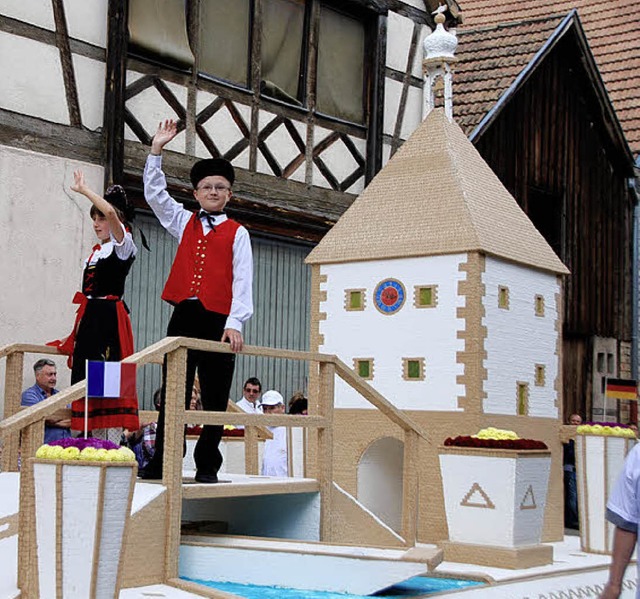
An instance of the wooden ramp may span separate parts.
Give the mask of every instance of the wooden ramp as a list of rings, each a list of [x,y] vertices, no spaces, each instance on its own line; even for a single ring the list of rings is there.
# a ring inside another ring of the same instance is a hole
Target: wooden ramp
[[[337,545],[288,540],[244,537],[224,535],[183,535],[180,550],[180,576],[195,580],[227,582],[366,595],[376,592],[414,576],[427,573],[435,568],[442,560],[442,551],[433,545],[419,545],[408,550]]]
[[[183,477],[183,499],[200,499],[230,497],[238,497],[306,493],[316,493],[320,491],[320,485],[316,479],[306,478],[281,478],[253,475],[233,474],[225,473],[220,476],[220,482],[216,484],[198,484],[192,476]]]

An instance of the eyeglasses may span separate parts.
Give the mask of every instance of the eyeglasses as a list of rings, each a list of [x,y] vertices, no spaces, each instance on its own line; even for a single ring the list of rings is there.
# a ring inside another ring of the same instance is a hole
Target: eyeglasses
[[[258,389],[249,389],[245,388],[244,391],[248,393],[255,394],[260,393],[260,390]]]
[[[213,186],[208,184],[206,184],[197,188],[197,191],[204,191],[208,193],[215,189],[216,192],[221,193],[230,190],[230,186],[218,185]]]

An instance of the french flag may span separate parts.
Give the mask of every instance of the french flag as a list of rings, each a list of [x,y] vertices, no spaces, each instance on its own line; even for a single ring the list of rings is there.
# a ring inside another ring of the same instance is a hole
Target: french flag
[[[87,361],[86,367],[87,397],[96,398],[136,398],[136,364],[132,364],[117,362],[93,361]]]

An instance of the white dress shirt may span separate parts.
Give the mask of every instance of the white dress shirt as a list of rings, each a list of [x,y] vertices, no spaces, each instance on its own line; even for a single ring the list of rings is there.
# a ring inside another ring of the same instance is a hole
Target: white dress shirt
[[[162,157],[150,154],[147,158],[143,174],[144,194],[146,200],[163,227],[180,242],[184,231],[193,214],[170,196],[166,189],[166,179],[162,169]],[[236,232],[233,245],[233,265],[232,300],[230,312],[224,327],[242,331],[242,324],[251,317],[253,310],[252,290],[253,266],[251,246],[248,231],[241,225]],[[219,215],[214,217],[214,227],[227,220],[227,215]],[[207,221],[199,220],[205,234],[210,233],[211,227]]]

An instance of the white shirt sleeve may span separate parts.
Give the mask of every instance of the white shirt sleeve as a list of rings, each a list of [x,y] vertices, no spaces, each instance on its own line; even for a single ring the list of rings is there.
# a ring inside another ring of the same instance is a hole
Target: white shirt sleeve
[[[640,498],[639,492],[640,472],[640,444],[634,447],[629,453],[624,463],[624,467],[618,478],[612,493],[607,504],[607,511],[618,517],[613,519],[608,513],[608,519],[618,526],[628,530],[634,526],[637,527],[639,520],[639,507],[638,503]]]
[[[137,252],[137,248],[133,240],[131,233],[127,231],[122,223],[121,224],[124,234],[122,241],[118,243],[111,233],[111,240],[117,257],[121,260],[126,260],[133,256],[135,256]]]
[[[253,279],[253,265],[251,244],[248,232],[242,225],[237,230],[233,246],[233,267],[232,300],[230,312],[224,327],[242,331],[242,324],[249,319],[253,313],[252,285]]]
[[[174,237],[180,241],[185,228],[192,214],[170,196],[166,189],[166,179],[162,169],[162,157],[150,154],[147,158],[143,174],[144,195],[146,200],[163,227]]]

